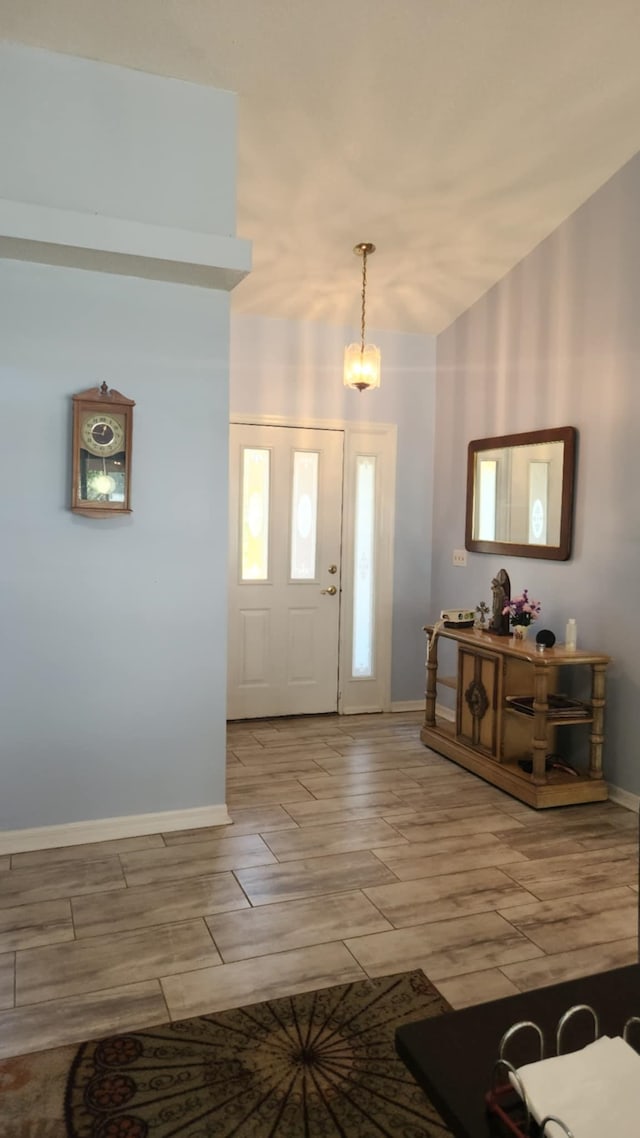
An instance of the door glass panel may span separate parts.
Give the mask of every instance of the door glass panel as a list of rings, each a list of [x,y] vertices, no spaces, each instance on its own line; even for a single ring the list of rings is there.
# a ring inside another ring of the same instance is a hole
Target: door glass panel
[[[270,451],[266,448],[243,448],[241,540],[242,551],[241,566],[241,581],[263,581],[268,579],[269,565],[269,510],[270,488]]]
[[[317,530],[319,453],[295,450],[293,459],[291,526],[291,551],[290,572],[291,580],[313,580],[317,577],[316,564]]]
[[[352,672],[353,677],[373,677],[374,639],[374,564],[376,458],[372,456],[358,456],[356,460],[356,486],[354,552],[354,590]]]

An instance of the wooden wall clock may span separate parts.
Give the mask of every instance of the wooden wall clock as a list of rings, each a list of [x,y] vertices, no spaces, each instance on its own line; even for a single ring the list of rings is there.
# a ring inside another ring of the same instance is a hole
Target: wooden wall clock
[[[73,395],[73,460],[72,511],[90,517],[106,517],[131,512],[130,499],[130,483],[132,448],[133,409],[135,402],[103,383],[99,386]]]

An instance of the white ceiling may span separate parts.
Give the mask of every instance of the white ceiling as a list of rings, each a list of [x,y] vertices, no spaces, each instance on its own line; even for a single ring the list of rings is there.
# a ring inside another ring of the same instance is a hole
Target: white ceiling
[[[238,233],[254,242],[254,272],[233,294],[234,311],[345,324],[359,324],[361,261],[350,252],[358,241],[374,241],[378,250],[368,263],[367,326],[437,333],[496,281],[640,149],[640,3],[636,0],[0,0],[0,37],[232,90],[239,93]]]

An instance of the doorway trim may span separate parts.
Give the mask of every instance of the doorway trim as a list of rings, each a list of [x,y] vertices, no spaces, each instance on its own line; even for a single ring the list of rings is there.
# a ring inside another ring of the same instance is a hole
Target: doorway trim
[[[338,430],[344,433],[342,540],[342,585],[339,640],[338,713],[343,715],[385,711],[391,711],[391,686],[395,504],[397,429],[395,424],[312,418],[304,416],[254,415],[247,413],[230,412],[231,424]],[[354,555],[354,536],[356,473],[357,458],[364,455],[375,456],[378,473],[376,488],[375,581],[374,623],[375,629],[375,663],[372,677],[353,677],[351,673]]]

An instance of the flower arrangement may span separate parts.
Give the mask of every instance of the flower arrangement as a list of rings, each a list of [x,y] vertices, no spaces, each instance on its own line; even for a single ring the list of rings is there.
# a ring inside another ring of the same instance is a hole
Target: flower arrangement
[[[529,598],[528,590],[524,589],[521,595],[510,599],[503,609],[503,615],[509,614],[510,622],[512,626],[522,626],[527,627],[540,616],[541,608],[541,603]]]

